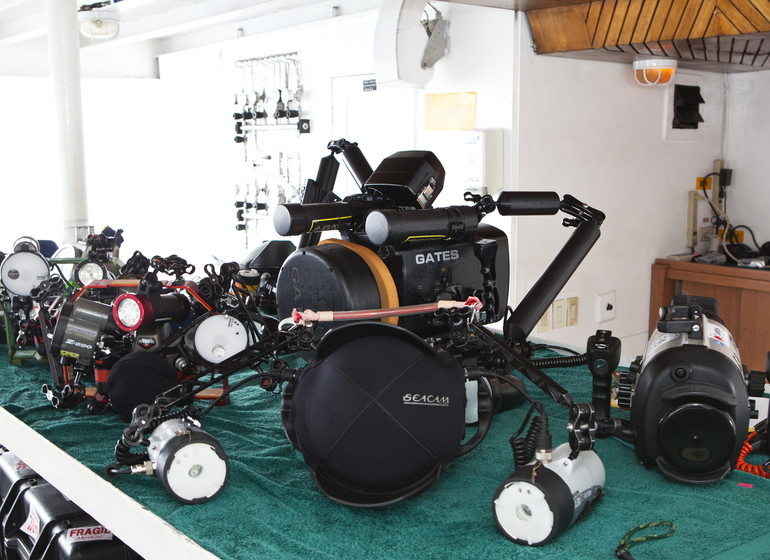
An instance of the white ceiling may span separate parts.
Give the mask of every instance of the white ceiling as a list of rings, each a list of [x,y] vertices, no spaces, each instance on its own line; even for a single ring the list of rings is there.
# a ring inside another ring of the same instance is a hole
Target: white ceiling
[[[327,5],[328,17],[332,16],[333,5],[341,3],[325,0],[121,0],[116,3],[121,12],[121,30],[118,38],[110,43],[115,45],[157,39],[164,39],[205,30],[209,28],[246,21],[313,6],[315,10],[322,9]],[[18,44],[46,36],[46,0],[0,0],[0,47]],[[97,0],[54,0],[72,2],[74,11],[80,5],[93,3]],[[87,40],[82,46],[89,47]]]

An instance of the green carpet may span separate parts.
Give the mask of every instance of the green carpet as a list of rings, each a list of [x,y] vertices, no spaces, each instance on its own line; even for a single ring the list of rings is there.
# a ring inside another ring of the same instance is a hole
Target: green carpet
[[[453,462],[435,485],[413,500],[380,509],[361,509],[342,506],[327,500],[316,490],[300,454],[287,442],[279,418],[280,397],[250,386],[235,393],[231,405],[216,409],[204,419],[204,427],[221,442],[230,459],[231,477],[222,494],[211,503],[189,506],[178,504],[163,490],[157,478],[120,476],[113,483],[222,559],[428,559],[490,559],[520,557],[535,559],[611,559],[622,536],[637,524],[666,519],[676,524],[676,533],[669,539],[637,545],[630,551],[639,560],[686,558],[741,559],[770,558],[770,526],[766,516],[770,494],[770,481],[736,471],[720,483],[704,486],[678,484],[638,464],[633,448],[613,439],[600,440],[595,447],[606,469],[606,495],[590,515],[580,520],[553,542],[539,549],[514,545],[496,531],[490,500],[499,483],[514,470],[508,439],[524,418],[525,408],[498,414],[486,439],[476,450]],[[115,415],[91,416],[83,405],[73,410],[54,410],[40,392],[40,385],[51,380],[46,365],[29,362],[22,367],[9,366],[6,356],[0,356],[0,405],[101,475],[104,465],[113,461],[113,448],[125,425]],[[590,375],[586,367],[547,371],[580,401],[590,400]],[[530,393],[545,403],[556,445],[566,440],[566,412],[534,387]]]

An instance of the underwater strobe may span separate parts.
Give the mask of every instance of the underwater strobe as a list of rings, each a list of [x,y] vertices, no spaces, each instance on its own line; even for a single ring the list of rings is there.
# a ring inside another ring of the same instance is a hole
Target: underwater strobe
[[[548,454],[518,469],[496,489],[493,499],[493,511],[498,528],[507,538],[520,545],[540,546],[549,542],[571,526],[577,518],[588,513],[591,507],[603,494],[605,475],[603,464],[594,450],[583,451],[573,459],[570,445],[566,443],[555,448],[548,459]]]
[[[229,474],[229,461],[218,441],[200,426],[200,422],[192,416],[194,408],[190,406],[184,408],[179,412],[163,416],[159,406],[142,404],[134,409],[131,425],[126,428],[115,449],[115,455],[119,462],[108,465],[104,472],[109,476],[121,474],[145,474],[149,476],[156,474],[166,490],[177,500],[186,504],[197,504],[209,501],[218,495],[226,484]],[[146,453],[133,453],[131,449],[142,445],[148,448]]]
[[[148,452],[149,458],[159,479],[168,492],[181,502],[192,504],[209,501],[219,493],[226,483],[229,470],[228,460],[220,444],[195,421],[187,418],[168,420],[159,425],[151,434]]]

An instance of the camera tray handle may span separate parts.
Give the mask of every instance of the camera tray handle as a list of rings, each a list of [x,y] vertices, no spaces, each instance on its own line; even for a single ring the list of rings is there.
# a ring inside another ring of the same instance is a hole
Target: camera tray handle
[[[373,173],[373,169],[366,159],[356,142],[351,142],[342,138],[337,140],[333,140],[328,143],[327,148],[334,154],[340,154],[347,168],[361,191],[364,192],[364,185]]]

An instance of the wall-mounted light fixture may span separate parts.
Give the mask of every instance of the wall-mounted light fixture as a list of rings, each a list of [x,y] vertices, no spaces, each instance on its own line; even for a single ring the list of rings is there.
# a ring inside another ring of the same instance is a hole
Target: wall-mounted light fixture
[[[648,58],[633,61],[634,74],[637,84],[644,86],[661,86],[669,84],[673,80],[677,67],[677,62],[675,59],[663,58]]]
[[[112,1],[105,1],[93,4],[80,6],[78,10],[78,21],[80,33],[87,38],[94,40],[109,40],[114,38],[118,35],[120,26],[120,12]]]

